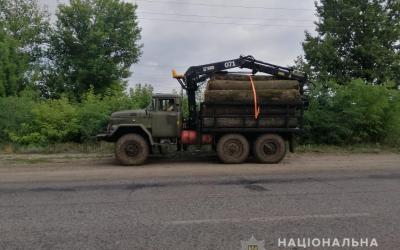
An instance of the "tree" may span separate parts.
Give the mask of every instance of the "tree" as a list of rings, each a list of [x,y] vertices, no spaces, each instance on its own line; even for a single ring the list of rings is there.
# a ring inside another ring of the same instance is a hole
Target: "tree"
[[[316,3],[317,15],[319,19],[316,23],[317,27],[317,36],[313,37],[310,33],[306,32],[306,38],[303,44],[306,60],[315,76],[323,82],[329,80],[335,80],[339,83],[346,83],[353,79],[359,78],[374,84],[380,84],[389,81],[394,81],[400,85],[400,58],[398,46],[400,41],[400,1],[392,0],[322,0]]]
[[[143,85],[139,83],[140,84],[136,84],[133,88],[130,88],[129,95],[132,99],[135,107],[140,108],[145,108],[151,103],[153,92],[153,86],[146,84]]]
[[[1,25],[0,29],[1,35],[0,39],[2,54],[0,57],[0,64],[2,64],[2,72],[8,71],[8,83],[2,82],[7,85],[7,90],[2,94],[9,95],[13,95],[17,94],[24,89],[27,85],[32,84],[37,80],[41,70],[41,62],[43,58],[45,46],[48,41],[49,29],[49,14],[44,10],[40,9],[36,0],[0,0],[0,21]]]
[[[18,94],[21,89],[23,88],[22,84],[27,63],[28,59],[24,54],[18,53],[18,42],[13,39],[7,35],[3,27],[2,29],[0,25],[0,97],[10,96],[14,96]]]
[[[103,94],[108,88],[117,89],[123,89],[127,83],[123,80],[130,76],[130,66],[137,61],[141,53],[141,46],[138,42],[140,38],[140,30],[138,26],[136,12],[138,6],[118,0],[71,0],[69,5],[60,5],[58,9],[56,26],[52,35],[51,42],[50,56],[52,68],[48,83],[48,94],[55,96],[65,93],[71,97],[78,98],[92,86],[96,94]]]

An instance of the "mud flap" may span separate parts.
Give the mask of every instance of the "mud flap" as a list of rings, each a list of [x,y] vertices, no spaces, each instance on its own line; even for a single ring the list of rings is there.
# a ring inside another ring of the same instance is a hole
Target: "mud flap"
[[[294,137],[295,136],[291,135],[289,137],[289,151],[292,153],[294,153],[295,143]]]

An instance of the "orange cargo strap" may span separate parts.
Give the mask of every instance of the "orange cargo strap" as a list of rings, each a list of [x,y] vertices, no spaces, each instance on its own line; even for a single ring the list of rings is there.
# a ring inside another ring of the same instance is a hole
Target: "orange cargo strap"
[[[249,76],[253,92],[254,102],[254,115],[255,119],[258,119],[260,112],[260,108],[257,101],[257,95],[255,87],[252,76],[250,74]]]

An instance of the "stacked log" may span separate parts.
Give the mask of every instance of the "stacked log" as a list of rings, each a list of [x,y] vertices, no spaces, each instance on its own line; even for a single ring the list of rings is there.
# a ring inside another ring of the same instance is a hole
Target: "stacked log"
[[[205,92],[204,99],[205,103],[212,104],[230,104],[239,102],[243,104],[250,104],[254,103],[254,98],[253,91],[249,90],[209,90]],[[286,90],[281,90],[272,89],[268,90],[257,90],[257,99],[259,104],[276,103],[292,103],[301,101],[301,97],[299,91],[294,89]]]
[[[217,80],[239,81],[244,81],[249,82],[249,76],[247,75],[229,74],[214,74],[210,79],[210,81]],[[255,81],[267,81],[277,79],[277,78],[273,76],[261,75],[254,75],[256,76],[252,76],[254,82]]]
[[[265,80],[261,81],[254,81],[254,83],[256,90],[268,90],[272,89],[283,90],[299,90],[299,82],[294,80]],[[249,79],[247,81],[243,81],[221,80],[211,80],[208,82],[208,86],[207,90],[253,90]]]
[[[265,127],[272,128],[282,128],[286,126],[286,122],[285,118],[281,117],[261,118],[257,120],[251,117],[247,119],[237,118],[220,118],[203,118],[203,126],[207,128],[211,127],[222,128],[252,128],[256,127],[267,128]],[[298,118],[288,118],[288,127],[292,128],[298,125]]]
[[[207,104],[203,110],[203,116],[213,116],[236,115],[250,115],[254,113],[254,105],[236,105],[234,106],[225,104],[223,105],[215,105]],[[292,115],[298,114],[296,107],[290,106],[292,107],[283,107],[271,106],[267,105],[260,110],[262,116],[281,115],[286,113]]]
[[[269,76],[252,76],[257,96],[257,102],[261,107],[260,119],[256,119],[251,115],[254,115],[254,95],[249,75],[218,74],[211,77],[204,94],[203,123],[203,127],[223,127],[227,128],[250,127],[266,127],[275,128],[288,126],[289,127],[298,127],[298,120],[295,116],[299,114],[299,110],[294,106],[286,106],[285,104],[301,103],[301,99],[299,82],[294,80],[284,80]],[[243,119],[244,116],[248,116],[248,118]],[[285,116],[292,116],[288,118]]]

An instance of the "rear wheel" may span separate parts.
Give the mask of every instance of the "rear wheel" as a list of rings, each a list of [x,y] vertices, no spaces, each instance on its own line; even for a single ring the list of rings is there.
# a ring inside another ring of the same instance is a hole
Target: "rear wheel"
[[[128,134],[123,136],[116,142],[115,149],[115,154],[118,161],[123,165],[140,165],[144,163],[147,159],[149,154],[149,148],[148,144],[145,139],[141,136],[136,134]]]
[[[224,163],[229,163],[236,164],[241,163],[245,161],[249,154],[249,144],[246,138],[239,134],[228,134],[220,138],[217,144],[217,153],[220,160]]]
[[[286,153],[286,146],[285,142],[282,137],[276,134],[265,134],[258,137],[254,143],[253,148],[253,153],[259,162],[264,163],[278,163],[285,157]]]

